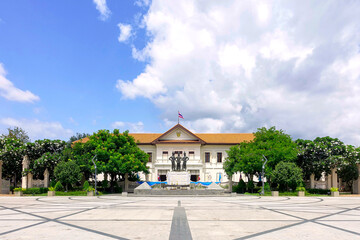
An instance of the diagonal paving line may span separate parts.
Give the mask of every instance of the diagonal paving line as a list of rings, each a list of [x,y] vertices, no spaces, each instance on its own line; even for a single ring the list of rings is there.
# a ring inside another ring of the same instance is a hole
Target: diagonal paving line
[[[65,225],[71,227],[94,233],[108,237],[120,240],[128,240],[128,239],[117,236],[99,231],[91,229],[64,222],[60,221],[59,220],[59,219],[71,216],[99,208],[97,207],[87,209],[77,212],[63,216],[53,219],[45,217],[31,213],[24,212],[17,209],[7,208],[9,207],[0,206],[1,207],[14,211],[43,219],[43,221],[38,223],[16,229],[11,230],[6,232],[0,233],[0,236],[28,228],[32,227],[49,222],[54,222]]]
[[[320,219],[336,215],[346,212],[359,209],[360,207],[353,208],[344,210],[339,212],[333,213],[323,216],[311,219],[307,219],[296,216],[279,211],[263,207],[261,207],[262,209],[271,211],[288,216],[296,218],[302,221],[300,221],[300,222],[277,228],[257,233],[239,238],[235,240],[240,240],[247,239],[263,235],[269,233],[289,228],[309,222],[314,223],[332,228],[350,233],[360,236],[360,233],[355,232],[348,230],[336,227],[330,225],[317,222]]]
[[[178,201],[178,207],[175,207],[172,222],[169,240],[192,240],[191,232],[189,226],[186,214],[185,208],[181,207],[181,203],[182,202]]]

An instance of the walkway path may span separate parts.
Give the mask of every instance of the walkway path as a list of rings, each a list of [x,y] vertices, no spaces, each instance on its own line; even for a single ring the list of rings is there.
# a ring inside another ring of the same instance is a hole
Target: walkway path
[[[315,197],[262,197],[248,196],[226,197],[124,197],[117,195],[107,195],[98,197],[0,197],[0,239],[158,239],[240,239],[360,239],[360,197],[319,198]]]

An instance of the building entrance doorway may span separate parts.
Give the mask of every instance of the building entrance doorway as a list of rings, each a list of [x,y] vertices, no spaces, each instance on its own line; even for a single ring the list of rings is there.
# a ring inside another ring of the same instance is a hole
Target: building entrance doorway
[[[190,173],[190,181],[195,182],[199,181],[200,171],[198,170],[191,170],[189,171]]]
[[[167,181],[167,172],[170,170],[158,170],[158,181]]]

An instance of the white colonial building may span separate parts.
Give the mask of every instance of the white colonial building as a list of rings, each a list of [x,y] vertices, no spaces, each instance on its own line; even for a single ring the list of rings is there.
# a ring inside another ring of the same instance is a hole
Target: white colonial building
[[[182,156],[185,154],[190,159],[187,163],[187,169],[191,176],[191,181],[220,182],[229,181],[223,169],[223,163],[227,156],[226,151],[232,146],[244,141],[249,141],[254,138],[254,134],[242,133],[193,133],[181,125],[177,124],[165,133],[130,133],[129,135],[133,136],[138,143],[138,146],[149,155],[149,161],[147,165],[150,173],[147,175],[140,175],[140,179],[148,181],[166,181],[167,172],[171,170],[171,162],[169,159],[173,152]],[[234,175],[233,180],[237,181],[240,175]]]

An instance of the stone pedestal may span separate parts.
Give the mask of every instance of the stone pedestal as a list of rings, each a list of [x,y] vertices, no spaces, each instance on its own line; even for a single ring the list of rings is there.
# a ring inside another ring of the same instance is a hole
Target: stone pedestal
[[[305,197],[305,192],[303,191],[299,191],[298,193],[298,197]]]
[[[55,196],[55,191],[48,191],[48,196]]]
[[[47,168],[46,169],[44,172],[44,187],[47,188],[49,187],[49,172]]]
[[[271,195],[274,197],[278,197],[279,195],[279,191],[271,191]]]
[[[339,197],[339,192],[337,191],[333,192],[331,192],[331,196],[334,197]]]
[[[167,173],[167,184],[170,185],[190,185],[190,174],[187,172],[178,172],[172,171]]]
[[[15,191],[15,196],[23,196],[23,192],[21,191]]]
[[[310,188],[313,189],[315,188],[315,174],[311,174],[310,177]]]
[[[95,196],[94,191],[89,191],[88,193],[87,191],[87,196],[94,196],[94,194]]]

